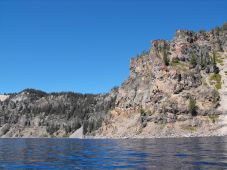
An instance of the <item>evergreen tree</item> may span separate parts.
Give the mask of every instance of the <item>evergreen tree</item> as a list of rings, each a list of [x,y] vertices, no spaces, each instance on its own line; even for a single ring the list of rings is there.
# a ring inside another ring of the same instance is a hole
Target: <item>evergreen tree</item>
[[[207,64],[205,59],[202,54],[200,58],[201,59],[200,64],[202,69],[206,69],[205,68]]]
[[[169,61],[168,56],[166,51],[164,51],[163,56],[163,61],[166,66],[168,66],[169,65]]]
[[[212,64],[215,65],[216,65],[216,55],[214,51],[212,53],[213,55],[212,60]]]
[[[197,111],[195,110],[197,110],[196,101],[194,98],[190,97],[189,102],[189,112],[190,112],[192,116],[196,116],[197,115]]]
[[[196,57],[194,53],[192,53],[191,56],[190,64],[194,67],[192,68],[195,68],[197,64]]]
[[[163,61],[166,67],[167,66],[169,65],[168,52],[168,48],[166,44],[164,44],[163,49]]]

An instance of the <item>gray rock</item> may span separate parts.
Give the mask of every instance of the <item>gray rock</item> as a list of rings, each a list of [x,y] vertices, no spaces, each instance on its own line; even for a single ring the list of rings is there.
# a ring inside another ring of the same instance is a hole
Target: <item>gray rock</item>
[[[74,132],[74,133],[69,136],[69,138],[76,138],[83,139],[84,137],[83,130],[83,126],[81,126],[81,127]]]
[[[10,129],[10,125],[8,123],[4,125],[0,128],[0,136],[2,136],[6,134],[9,130]]]

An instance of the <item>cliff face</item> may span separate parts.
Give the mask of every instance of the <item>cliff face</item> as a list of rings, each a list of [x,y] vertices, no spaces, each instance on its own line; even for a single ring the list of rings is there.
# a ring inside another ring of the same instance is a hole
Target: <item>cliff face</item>
[[[227,31],[226,24],[222,27],[216,28],[209,32],[202,31],[198,32],[183,30],[178,30],[175,35],[173,41],[157,40],[153,41],[151,49],[138,57],[131,59],[130,68],[130,76],[120,87],[113,90],[108,94],[102,95],[86,95],[71,93],[59,93],[49,94],[39,91],[29,89],[6,97],[3,96],[0,105],[0,136],[69,136],[82,126],[84,134],[100,137],[148,137],[200,135],[218,135],[214,129],[219,129],[219,119],[226,110],[219,107],[223,100],[223,96],[220,92],[226,87],[222,85],[221,77],[226,75],[218,74],[223,69],[227,50]]]
[[[206,83],[208,77],[214,73],[219,73],[218,63],[213,63],[213,53],[214,51],[217,59],[227,48],[226,38],[226,31],[221,31],[217,34],[215,30],[211,32],[203,32],[195,33],[191,31],[182,31],[180,30],[176,32],[174,40],[169,42],[162,40],[156,40],[152,42],[152,47],[149,53],[133,59],[131,60],[130,69],[130,76],[119,89],[116,102],[116,106],[124,109],[131,108],[142,108],[153,113],[157,112],[160,113],[160,109],[163,109],[163,103],[167,109],[170,105],[174,105],[175,109],[171,113],[183,114],[187,113],[187,107],[185,102],[190,96],[195,98],[198,102],[201,101],[201,107],[197,108],[199,109],[198,114],[204,115],[213,112],[212,109],[217,107],[218,97],[216,89]],[[165,64],[163,60],[164,55],[166,55],[169,64]],[[192,59],[193,55],[195,58],[195,64],[193,68]]]
[[[97,133],[99,135],[113,137],[156,137],[165,136],[214,135],[219,135],[218,129],[220,128],[218,122],[221,115],[225,110],[219,110],[220,96],[219,91],[227,87],[222,86],[221,76],[219,72],[223,65],[224,58],[226,57],[227,45],[227,30],[226,25],[221,28],[216,28],[209,32],[202,31],[198,32],[183,30],[178,30],[175,35],[172,41],[158,40],[152,41],[152,47],[149,52],[142,54],[140,57],[132,59],[130,65],[130,77],[119,87],[116,102],[116,108],[112,112],[111,116]]]

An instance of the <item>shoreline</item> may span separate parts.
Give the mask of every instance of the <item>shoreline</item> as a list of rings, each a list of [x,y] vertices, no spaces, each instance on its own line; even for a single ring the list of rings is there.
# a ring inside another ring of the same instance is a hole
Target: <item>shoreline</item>
[[[77,138],[61,137],[0,137],[0,141],[2,139],[77,139],[81,140],[92,139],[98,139],[96,140],[103,139],[110,140],[114,139],[112,140],[130,139],[172,139],[177,138],[175,139],[180,138],[201,138],[218,137],[227,137],[227,135],[223,135],[221,134],[219,135],[203,135],[199,136],[194,135],[190,136],[167,136],[151,137],[100,137],[90,136],[86,136],[83,138]]]

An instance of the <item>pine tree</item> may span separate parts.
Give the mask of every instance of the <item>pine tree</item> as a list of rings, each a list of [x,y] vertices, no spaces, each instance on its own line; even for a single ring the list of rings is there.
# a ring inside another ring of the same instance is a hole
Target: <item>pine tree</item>
[[[203,56],[202,54],[200,58],[201,59],[200,64],[200,65],[203,70],[206,66],[206,62],[204,57]]]
[[[195,68],[197,64],[196,57],[194,53],[192,53],[191,56],[190,64],[194,67],[192,68]]]
[[[163,52],[163,61],[166,67],[167,66],[169,65],[168,52],[168,48],[166,44],[164,42],[163,50],[162,48]]]
[[[213,65],[216,65],[216,55],[214,51],[211,53],[213,53],[212,62]]]
[[[192,116],[196,116],[197,115],[197,111],[195,110],[197,110],[196,101],[194,98],[190,97],[189,102],[189,112],[190,112]]]
[[[169,65],[169,61],[168,56],[166,50],[163,52],[163,61],[166,67],[167,66]]]

